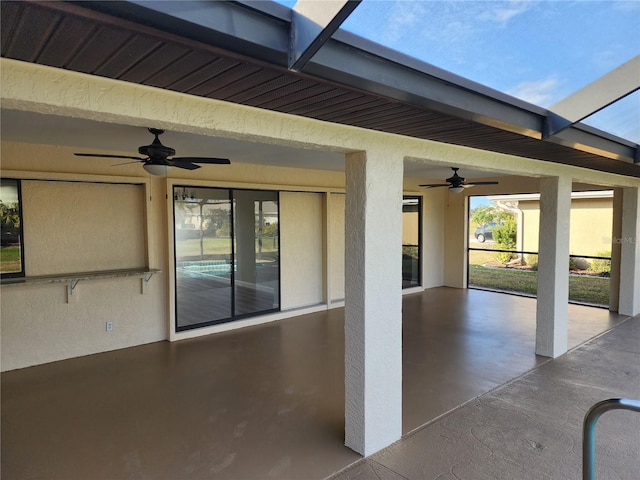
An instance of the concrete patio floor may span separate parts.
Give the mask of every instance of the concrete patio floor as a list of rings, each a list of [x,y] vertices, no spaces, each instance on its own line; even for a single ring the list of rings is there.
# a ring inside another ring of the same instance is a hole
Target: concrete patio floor
[[[475,399],[418,429],[394,444],[333,476],[330,480],[454,480],[514,479],[523,480],[582,480],[582,427],[585,414],[595,403],[610,398],[640,398],[640,317],[634,317],[561,357]],[[608,412],[600,418],[596,426],[595,478],[605,480],[633,480],[640,477],[640,414],[622,410]]]
[[[576,432],[586,409],[598,400],[619,395],[638,396],[640,342],[637,318],[630,320],[603,310],[570,305],[569,343],[572,348],[616,326],[612,331],[554,361],[535,356],[535,299],[479,291],[437,288],[403,298],[403,440],[365,460],[344,446],[344,309],[336,309],[227,333],[174,343],[163,342],[2,373],[2,478],[31,479],[257,479],[321,479],[340,472],[338,478],[421,478],[575,479],[580,449]],[[621,424],[620,438],[633,438],[633,421]],[[556,466],[564,467],[562,475],[548,473]],[[614,447],[610,456],[623,455],[623,448]],[[616,435],[606,435],[605,417],[602,421],[603,439]],[[517,381],[508,382],[540,366]]]

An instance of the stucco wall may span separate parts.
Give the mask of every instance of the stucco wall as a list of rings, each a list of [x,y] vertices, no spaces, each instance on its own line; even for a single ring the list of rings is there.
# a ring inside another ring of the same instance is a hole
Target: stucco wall
[[[25,269],[30,276],[146,267],[146,234],[144,208],[144,190],[142,185],[111,184],[82,182],[31,181],[22,181],[22,206],[24,233]]]
[[[612,198],[597,198],[593,199],[573,199],[571,203],[570,226],[570,254],[581,255],[595,256],[599,253],[611,250],[613,215]],[[539,223],[540,216],[539,207],[539,201],[521,201],[518,206],[523,212],[523,221],[524,251],[537,251],[538,247]]]
[[[329,288],[329,299],[334,302],[344,300],[345,294],[345,194],[334,194],[329,195],[329,216],[328,221],[329,225],[328,244],[330,254],[329,257],[329,275],[330,279]]]
[[[158,220],[158,204],[146,203],[146,179],[110,177],[121,184],[95,183],[107,179],[95,176],[77,177],[75,182],[59,181],[62,177],[52,173],[28,174],[50,180],[23,180],[22,190],[25,270],[29,276],[123,269],[146,267],[149,250],[154,259],[166,259],[164,244],[158,244],[155,240],[147,241],[147,230],[155,237],[163,225]],[[82,280],[77,284],[73,297],[68,296],[67,285],[63,283],[22,286],[3,286],[1,297],[1,367],[3,371],[166,339],[165,280],[162,272],[150,279],[143,293],[142,278],[126,278]],[[2,171],[2,175],[24,179],[25,172]],[[23,158],[25,166],[34,148],[25,144]],[[106,322],[113,322],[113,331],[106,332]],[[164,269],[164,263],[155,263],[152,267]]]
[[[570,239],[570,254],[594,255],[606,251],[611,252],[613,214],[612,199],[608,199],[577,199],[572,201],[571,206]]]
[[[324,283],[323,272],[324,257],[323,252],[323,194],[314,193],[281,192],[280,197],[280,216],[281,298],[283,310],[319,304],[323,302],[323,287]]]
[[[445,249],[445,215],[444,211],[445,199],[448,194],[445,189],[432,189],[426,191],[423,197],[423,241],[421,253],[422,255],[422,283],[425,288],[429,288],[444,285],[445,257],[444,253]]]

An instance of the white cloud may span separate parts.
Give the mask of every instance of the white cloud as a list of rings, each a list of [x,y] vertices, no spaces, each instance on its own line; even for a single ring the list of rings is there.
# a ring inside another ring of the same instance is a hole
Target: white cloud
[[[387,20],[386,30],[379,32],[386,40],[384,43],[393,44],[403,39],[407,33],[416,24],[424,20],[425,12],[424,7],[420,2],[410,1],[397,1],[392,3],[388,11],[389,16]]]
[[[640,13],[640,3],[636,0],[622,0],[616,1],[611,2],[612,7],[619,11],[631,14],[636,14]]]
[[[553,75],[548,78],[536,81],[530,81],[522,82],[506,92],[511,95],[538,106],[547,107],[557,102],[558,93],[561,83],[557,77]]]
[[[493,7],[484,11],[479,17],[481,20],[492,21],[504,26],[513,18],[526,12],[534,6],[535,2],[526,0],[510,0],[506,2],[502,2],[497,5],[488,2],[487,5],[491,5]]]

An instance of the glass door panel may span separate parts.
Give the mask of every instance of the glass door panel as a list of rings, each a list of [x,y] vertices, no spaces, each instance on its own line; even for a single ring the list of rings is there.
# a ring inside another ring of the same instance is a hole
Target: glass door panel
[[[420,285],[420,253],[421,227],[420,223],[421,213],[421,197],[403,197],[402,216],[402,266],[403,288],[414,287]]]
[[[278,218],[278,192],[269,191],[233,190],[234,208],[234,245],[237,262],[234,293],[235,316],[244,316],[279,309],[279,241]]]
[[[229,191],[225,189],[178,187],[174,187],[175,248],[176,268],[176,330],[183,330],[202,324],[213,324],[232,317],[233,252],[232,247],[232,213]]]

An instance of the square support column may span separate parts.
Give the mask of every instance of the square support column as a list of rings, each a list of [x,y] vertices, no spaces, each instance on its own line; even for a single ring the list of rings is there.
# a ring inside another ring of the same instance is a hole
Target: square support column
[[[366,457],[402,438],[402,281],[401,259],[402,237],[402,188],[403,160],[401,156],[369,151],[346,154],[345,281],[345,414],[346,427],[345,445]]]
[[[613,312],[618,312],[619,308],[620,278],[621,254],[621,249],[620,242],[616,240],[622,238],[622,202],[623,190],[615,187],[612,205],[612,209],[613,219],[612,217],[611,252],[610,285],[609,292],[609,310]]]
[[[633,316],[640,314],[640,195],[640,188],[623,188],[622,211],[622,235],[613,241],[620,244],[620,273],[619,306],[618,313]]]
[[[570,178],[556,177],[541,179],[538,277],[536,323],[536,354],[548,357],[555,358],[567,352],[568,292],[570,215],[572,182]]]
[[[448,192],[447,189],[443,189],[446,196],[445,221],[444,229],[446,241],[444,247],[445,258],[444,273],[444,285],[449,287],[458,288],[467,288],[467,270],[466,253],[468,245],[468,229],[467,225],[468,211],[468,204],[467,197],[463,194],[453,194]]]

